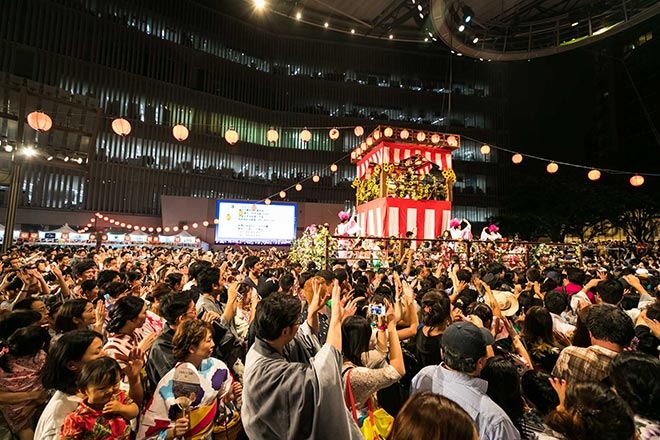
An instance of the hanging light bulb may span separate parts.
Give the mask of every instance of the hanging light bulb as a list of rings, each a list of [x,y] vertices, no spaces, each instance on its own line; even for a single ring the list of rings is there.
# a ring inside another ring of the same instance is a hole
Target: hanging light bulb
[[[521,154],[517,153],[513,155],[511,159],[514,164],[519,164],[523,161],[523,157]]]
[[[121,118],[117,118],[112,121],[112,130],[118,135],[124,137],[130,134],[132,128],[130,122],[125,119]]]
[[[546,169],[548,173],[553,174],[557,172],[559,167],[557,163],[553,162],[552,162],[547,165]]]
[[[332,164],[330,167],[331,172],[336,172],[338,170],[338,166],[336,164]]]
[[[364,133],[364,128],[361,126],[357,126],[354,128],[354,132],[355,136],[359,137],[363,135]]]
[[[277,131],[272,127],[268,130],[266,137],[268,142],[272,143],[276,143],[278,141],[279,135]]]
[[[228,130],[225,133],[224,137],[227,143],[231,145],[233,145],[237,143],[239,139],[239,136],[236,130],[233,127]]]
[[[599,180],[601,176],[601,172],[599,170],[595,169],[588,171],[588,178],[593,181]]]

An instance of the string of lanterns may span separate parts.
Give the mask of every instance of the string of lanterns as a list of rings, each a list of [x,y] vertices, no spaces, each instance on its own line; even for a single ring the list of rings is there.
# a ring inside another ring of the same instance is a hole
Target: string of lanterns
[[[638,173],[612,169],[598,168],[574,163],[564,162],[528,154],[524,155],[518,152],[506,148],[485,144],[480,147],[481,154],[485,156],[491,153],[491,148],[512,154],[511,159],[513,164],[518,165],[522,163],[525,157],[531,159],[547,162],[546,171],[550,174],[554,174],[558,172],[560,165],[576,168],[587,169],[587,178],[592,181],[596,181],[600,179],[603,173],[622,175],[630,175],[629,182],[631,186],[638,187],[644,184],[645,180],[644,176],[651,177],[658,177],[660,174],[654,173]],[[469,139],[478,143],[483,143],[476,139],[463,135],[463,139]]]
[[[597,181],[602,177],[602,173],[630,175],[629,182],[633,187],[638,187],[644,184],[646,177],[658,177],[660,174],[652,173],[640,173],[610,169],[606,169],[559,161],[542,157],[520,153],[506,148],[483,143],[479,151],[484,155],[490,154],[492,148],[512,154],[511,158],[512,164],[519,165],[526,158],[547,162],[546,171],[550,174],[558,173],[559,165],[579,168],[588,169],[587,176],[590,181]],[[53,122],[49,115],[42,111],[37,110],[27,115],[27,122],[30,127],[39,132],[47,132],[52,128]],[[120,136],[125,137],[131,133],[132,129],[131,124],[126,118],[113,118],[111,126],[113,132]],[[328,137],[334,141],[340,137],[340,129],[353,129],[353,134],[358,138],[364,136],[364,126],[345,126],[343,127],[331,127],[328,132]],[[186,125],[179,123],[172,126],[172,136],[181,143],[189,137],[190,131]],[[224,132],[224,139],[232,146],[239,142],[240,138],[239,134],[233,126]],[[370,135],[360,146],[350,153],[351,159],[355,159],[359,153],[364,151],[379,139],[373,139]],[[279,139],[279,133],[273,126],[266,132],[266,140],[270,143],[276,143]],[[299,137],[303,142],[308,143],[312,140],[313,134],[307,126],[301,130]],[[286,190],[294,188],[298,191],[302,191],[302,183],[311,178],[307,178],[294,185],[290,186],[279,192],[280,199],[286,198]],[[403,129],[398,134],[405,141],[411,135],[407,129]],[[418,131],[416,139],[423,143],[426,139],[425,131]],[[386,137],[391,137],[393,132],[392,127],[388,127],[383,130]],[[482,144],[480,140],[463,135],[462,137]],[[312,181],[316,183],[321,179],[316,174],[311,177]],[[333,163],[330,167],[332,172],[337,172],[337,165]],[[268,205],[274,195],[262,200]],[[319,130],[328,129],[328,127],[314,127],[313,130]],[[429,139],[436,144],[439,139]],[[347,155],[339,160],[345,159]]]

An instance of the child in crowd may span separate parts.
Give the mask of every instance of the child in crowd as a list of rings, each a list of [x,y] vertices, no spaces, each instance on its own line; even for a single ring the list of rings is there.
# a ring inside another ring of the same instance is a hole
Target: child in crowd
[[[78,382],[78,389],[86,396],[76,410],[66,417],[60,435],[60,440],[79,440],[83,439],[104,440],[124,440],[130,438],[130,421],[138,415],[139,410],[138,405],[119,388],[121,377],[121,371],[119,365],[114,359],[107,357],[100,357],[86,364],[82,369]]]
[[[1,405],[2,413],[12,432],[21,440],[31,440],[33,436],[33,424],[38,416],[37,412],[45,401],[47,396],[40,381],[40,372],[45,362],[47,346],[50,339],[48,332],[44,328],[34,325],[18,329],[13,332],[6,342],[0,342],[0,392],[9,394],[12,400]]]

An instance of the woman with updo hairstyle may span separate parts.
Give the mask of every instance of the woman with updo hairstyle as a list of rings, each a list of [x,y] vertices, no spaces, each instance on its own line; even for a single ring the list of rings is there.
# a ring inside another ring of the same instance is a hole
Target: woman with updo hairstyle
[[[33,428],[39,405],[43,404],[47,396],[45,391],[40,381],[40,374],[46,359],[46,350],[51,337],[45,328],[38,326],[28,326],[17,330],[5,341],[0,341],[0,393],[7,396],[9,400],[1,402],[0,409],[12,433],[21,440],[32,440],[34,433]]]
[[[546,372],[552,372],[561,351],[567,345],[569,341],[559,341],[553,330],[553,322],[551,314],[545,307],[534,306],[527,310],[520,335],[527,348],[534,365]]]
[[[443,396],[428,392],[421,392],[411,396],[396,416],[390,433],[386,440],[478,440],[478,435],[474,422],[465,410],[453,401]]]
[[[560,403],[556,410],[549,414],[546,420],[547,425],[555,431],[563,435],[566,440],[636,440],[636,431],[633,412],[623,399],[616,392],[606,385],[596,382],[573,382],[567,388],[566,381],[552,378],[551,382],[559,397]]]
[[[421,368],[431,365],[439,365],[441,361],[440,352],[441,339],[444,331],[451,322],[450,309],[450,301],[446,293],[433,289],[425,293],[421,301],[421,307],[423,315],[422,321],[423,325],[417,332],[415,338],[415,346],[420,369]]]
[[[640,435],[638,440],[660,439],[660,359],[640,352],[624,351],[616,356],[610,364],[610,373],[609,377],[618,395],[628,403],[635,415],[635,423]]]
[[[178,362],[175,367],[165,374],[159,382],[140,422],[137,439],[171,440],[177,437],[189,436],[190,432],[195,432],[194,438],[199,439],[211,438],[216,420],[221,419],[217,415],[223,413],[222,405],[231,400],[240,399],[242,392],[242,385],[234,381],[225,363],[211,356],[214,348],[213,331],[210,323],[197,319],[192,319],[181,322],[174,335],[172,353]],[[188,376],[197,375],[201,389],[191,397],[192,402],[187,415],[181,415],[177,405],[175,386],[175,376],[179,369],[186,372]]]
[[[109,335],[107,342],[104,346],[104,350],[108,356],[114,358],[119,364],[123,372],[134,369],[126,367],[132,366],[137,362],[145,363],[148,350],[158,336],[156,333],[145,334],[142,328],[146,320],[147,309],[145,301],[137,297],[131,296],[125,296],[118,299],[109,313],[109,319],[106,329]],[[128,390],[131,379],[139,380],[139,370],[137,378],[125,374],[122,384],[123,391]],[[141,398],[132,397],[137,403],[141,405]]]
[[[103,320],[105,309],[103,305],[98,308],[103,307],[100,323],[97,314],[99,312],[89,300],[80,298],[74,298],[64,302],[59,309],[55,317],[55,330],[60,334],[68,332],[73,330],[90,328],[101,333],[103,325]]]

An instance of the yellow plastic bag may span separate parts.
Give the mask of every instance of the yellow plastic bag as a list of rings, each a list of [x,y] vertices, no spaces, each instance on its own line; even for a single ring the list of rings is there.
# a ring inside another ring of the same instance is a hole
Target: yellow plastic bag
[[[352,369],[349,369],[346,379],[346,393],[345,398],[347,406],[351,411],[354,419],[358,425],[365,440],[385,440],[389,434],[394,421],[394,418],[383,409],[373,410],[373,400],[371,396],[367,402],[368,415],[364,419],[360,427],[357,415],[357,411],[354,399],[353,392],[350,382],[350,374]]]

